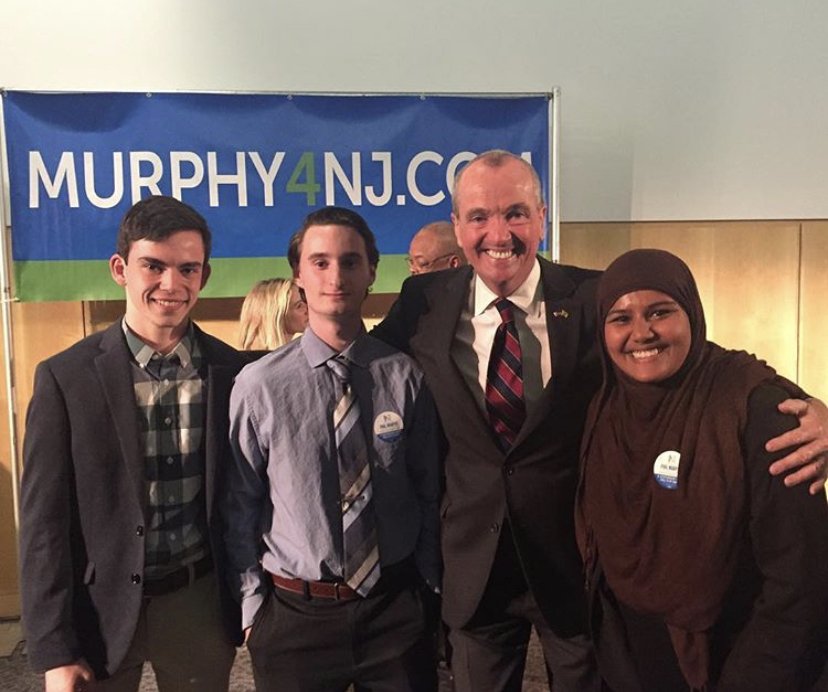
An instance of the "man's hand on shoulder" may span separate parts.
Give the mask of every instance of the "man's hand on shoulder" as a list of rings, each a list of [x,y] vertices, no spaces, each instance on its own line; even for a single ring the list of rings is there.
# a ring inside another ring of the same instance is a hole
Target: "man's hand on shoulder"
[[[45,692],[81,692],[86,689],[88,683],[94,683],[95,677],[91,669],[84,659],[79,659],[77,662],[48,670],[45,674]]]
[[[816,494],[823,490],[825,483],[828,478],[828,408],[821,400],[812,398],[807,400],[789,399],[781,402],[778,407],[780,412],[797,416],[799,420],[799,426],[769,441],[766,445],[767,451],[774,452],[793,447],[792,451],[772,464],[769,470],[772,475],[778,475],[789,472],[783,482],[789,487],[805,482],[811,482],[809,489],[811,494]]]

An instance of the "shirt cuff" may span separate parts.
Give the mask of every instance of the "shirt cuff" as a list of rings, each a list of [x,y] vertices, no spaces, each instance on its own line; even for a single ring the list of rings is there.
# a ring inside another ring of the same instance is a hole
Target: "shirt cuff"
[[[256,614],[264,601],[264,596],[260,593],[255,593],[244,598],[241,603],[242,613],[242,631],[246,630],[252,626]]]

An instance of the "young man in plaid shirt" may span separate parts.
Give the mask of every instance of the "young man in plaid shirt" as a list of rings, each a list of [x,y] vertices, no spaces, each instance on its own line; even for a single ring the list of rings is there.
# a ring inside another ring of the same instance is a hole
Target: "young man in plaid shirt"
[[[110,268],[113,279],[125,289],[126,311],[122,320],[38,365],[27,421],[21,516],[21,554],[23,617],[31,666],[45,673],[46,692],[73,691],[94,686],[94,690],[138,690],[144,661],[152,663],[160,690],[226,691],[239,633],[239,613],[221,583],[221,533],[213,498],[229,455],[227,430],[229,390],[243,359],[234,349],[202,332],[189,317],[209,274],[211,236],[205,220],[192,208],[172,198],[156,196],[137,203],[124,215]]]

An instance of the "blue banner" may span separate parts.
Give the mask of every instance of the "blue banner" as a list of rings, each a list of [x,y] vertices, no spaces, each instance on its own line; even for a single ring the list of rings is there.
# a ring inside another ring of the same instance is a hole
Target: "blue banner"
[[[192,205],[204,215],[214,233],[215,258],[284,257],[289,238],[310,210],[329,204],[353,207],[367,219],[383,254],[405,254],[412,234],[423,224],[450,216],[450,186],[456,170],[476,154],[492,148],[508,149],[529,159],[539,172],[545,191],[548,186],[549,117],[547,95],[507,97],[449,96],[355,96],[161,93],[157,94],[113,93],[61,94],[6,92],[3,105],[8,156],[13,257],[16,262],[102,260],[112,255],[119,219],[134,202],[152,194],[170,194]]]

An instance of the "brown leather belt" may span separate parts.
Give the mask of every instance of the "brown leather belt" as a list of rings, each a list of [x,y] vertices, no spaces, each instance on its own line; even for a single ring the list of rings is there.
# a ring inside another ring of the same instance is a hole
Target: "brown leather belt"
[[[307,598],[312,597],[333,600],[353,600],[360,596],[345,583],[337,582],[307,581],[300,579],[283,577],[275,574],[270,574],[275,587],[289,592],[303,595]]]

